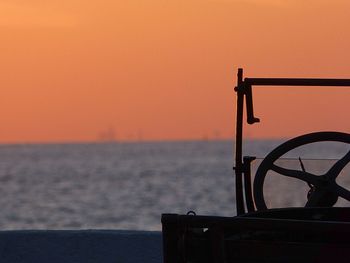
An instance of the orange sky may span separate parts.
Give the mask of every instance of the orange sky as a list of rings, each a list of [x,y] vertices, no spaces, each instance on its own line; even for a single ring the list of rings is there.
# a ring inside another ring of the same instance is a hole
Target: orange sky
[[[0,0],[0,142],[94,141],[108,129],[113,128],[119,140],[144,140],[222,138],[232,138],[234,131],[234,121],[235,99],[233,91],[237,67],[243,67],[247,76],[254,77],[337,77],[350,78],[350,5],[350,1],[244,0],[89,0],[54,0]],[[259,89],[255,94],[257,115],[262,118],[262,123],[247,131],[248,136],[259,137],[273,137],[326,128],[350,131],[346,118],[334,117],[334,110],[346,110],[350,92],[344,91],[314,93],[307,96],[299,89],[283,93]],[[327,108],[326,114],[309,124],[305,117],[315,116],[305,112],[311,108],[316,111]],[[282,119],[281,113],[285,113],[284,122],[277,125],[274,121]],[[285,104],[297,102],[294,106],[288,108]],[[296,118],[299,124],[287,124]],[[308,106],[305,97],[312,101]],[[278,100],[280,105],[271,105]],[[329,102],[337,102],[331,107]]]

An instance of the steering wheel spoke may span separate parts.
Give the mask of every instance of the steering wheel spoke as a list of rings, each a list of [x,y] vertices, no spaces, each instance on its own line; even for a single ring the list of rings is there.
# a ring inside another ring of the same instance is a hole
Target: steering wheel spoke
[[[350,150],[346,155],[336,162],[326,174],[325,176],[331,179],[331,180],[335,180],[340,173],[350,161]]]
[[[271,170],[282,175],[289,177],[295,178],[304,181],[313,185],[317,185],[319,181],[317,176],[307,172],[296,170],[284,168],[273,164],[271,167]]]
[[[344,199],[348,201],[350,201],[350,191],[343,187],[338,185],[339,184],[334,184],[332,187],[332,191],[338,195],[338,196],[343,198]]]

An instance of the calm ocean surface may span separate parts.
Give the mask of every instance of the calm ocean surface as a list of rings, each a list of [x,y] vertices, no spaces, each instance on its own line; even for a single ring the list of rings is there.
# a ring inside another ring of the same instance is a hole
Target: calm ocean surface
[[[160,217],[161,213],[184,213],[193,209],[197,214],[235,216],[234,178],[232,169],[233,163],[233,141],[190,141],[188,142],[156,142],[93,144],[4,145],[0,146],[0,229],[118,229],[161,230]],[[282,176],[269,176],[266,180],[267,198],[272,200],[266,202],[272,206],[303,205],[308,188],[304,182],[290,182]],[[295,153],[296,157],[302,156],[307,171],[315,169],[326,171],[335,160],[324,161],[314,160],[308,162],[307,158],[321,158],[336,159],[342,157],[348,149],[347,145],[329,145],[321,143],[307,151],[308,155],[304,155],[303,149]],[[279,141],[250,141],[245,144],[245,153],[262,157],[280,143]],[[284,166],[300,169],[298,160],[288,160]],[[339,182],[350,185],[350,176],[346,175],[348,168],[346,168]],[[254,167],[260,163],[258,159]]]

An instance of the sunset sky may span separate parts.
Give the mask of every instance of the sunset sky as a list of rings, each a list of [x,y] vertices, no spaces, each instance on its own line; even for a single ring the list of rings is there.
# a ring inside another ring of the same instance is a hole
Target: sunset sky
[[[234,134],[236,70],[242,66],[247,77],[305,77],[350,78],[350,1],[300,0],[72,0],[0,0],[0,143],[96,141],[113,129],[118,140],[147,140],[220,139],[232,138]],[[254,93],[256,115],[261,118],[262,123],[248,129],[246,134],[253,138],[287,136],[323,129],[330,129],[350,132],[350,123],[344,111],[349,112],[350,89],[323,89],[319,92],[306,92],[299,88],[284,89],[270,88],[255,88]]]

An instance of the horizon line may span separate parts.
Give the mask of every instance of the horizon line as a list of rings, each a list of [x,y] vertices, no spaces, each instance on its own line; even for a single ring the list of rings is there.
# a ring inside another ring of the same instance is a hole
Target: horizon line
[[[130,139],[116,140],[69,140],[35,141],[15,141],[5,142],[7,141],[0,142],[0,146],[25,145],[42,145],[75,144],[113,144],[144,143],[154,143],[171,142],[169,143],[176,142],[211,142],[230,141],[235,142],[235,137],[229,138],[222,137],[216,138],[212,138],[181,138],[169,139],[171,138],[165,139],[143,139],[139,140],[135,139],[135,140]],[[283,140],[287,140],[292,138],[282,137],[249,137],[244,139],[244,141],[257,141],[264,140],[268,141]]]

